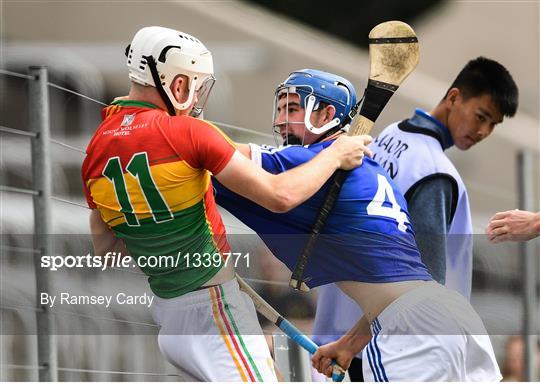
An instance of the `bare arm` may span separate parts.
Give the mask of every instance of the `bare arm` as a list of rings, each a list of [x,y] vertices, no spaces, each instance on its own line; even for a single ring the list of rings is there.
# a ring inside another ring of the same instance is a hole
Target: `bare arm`
[[[103,221],[98,210],[93,208],[91,211],[89,220],[93,246],[95,255],[99,256],[103,256],[108,252],[114,252],[121,257],[124,257],[129,255],[124,243],[122,240],[117,238],[110,229]]]
[[[308,162],[276,176],[265,171],[237,151],[225,167],[216,177],[225,187],[245,197],[274,212],[285,212],[299,205],[319,190],[336,169],[351,169],[360,165],[364,156],[364,152],[369,153],[365,136],[351,137],[344,136],[337,139],[333,144],[322,151],[314,158]]]
[[[490,241],[497,243],[505,241],[525,241],[530,240],[540,235],[540,212],[535,213],[521,210],[512,210],[504,212],[499,212],[492,217],[488,226],[486,229],[486,233],[489,237]]]
[[[326,376],[331,377],[332,373],[331,359],[335,359],[342,368],[347,369],[350,365],[352,360],[369,342],[372,336],[368,321],[363,315],[358,322],[344,335],[336,341],[320,347],[312,358],[312,363],[314,368],[321,373],[325,374]]]
[[[243,155],[249,159],[251,158],[251,148],[249,144],[237,143],[235,143],[236,147],[237,150]]]

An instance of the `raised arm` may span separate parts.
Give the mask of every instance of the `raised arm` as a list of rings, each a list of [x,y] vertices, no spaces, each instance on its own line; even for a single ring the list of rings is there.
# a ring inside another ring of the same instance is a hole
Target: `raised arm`
[[[276,175],[268,173],[236,151],[229,163],[215,176],[227,188],[249,199],[274,212],[285,212],[299,205],[319,190],[329,177],[339,168],[348,170],[360,165],[365,152],[369,151],[364,144],[365,138],[359,137],[348,137],[344,136],[339,138],[330,146],[325,149],[310,161],[286,172]]]

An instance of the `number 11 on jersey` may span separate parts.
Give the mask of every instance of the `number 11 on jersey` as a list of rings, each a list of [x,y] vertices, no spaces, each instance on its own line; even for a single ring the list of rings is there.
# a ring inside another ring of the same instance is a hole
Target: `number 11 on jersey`
[[[156,185],[151,173],[147,152],[141,152],[133,155],[128,164],[126,170],[129,174],[137,180],[142,191],[145,200],[149,207],[154,220],[157,224],[174,219],[173,215],[163,196]],[[107,179],[113,183],[115,193],[128,226],[141,226],[135,212],[131,201],[122,169],[119,156],[108,158],[108,161],[102,173]]]

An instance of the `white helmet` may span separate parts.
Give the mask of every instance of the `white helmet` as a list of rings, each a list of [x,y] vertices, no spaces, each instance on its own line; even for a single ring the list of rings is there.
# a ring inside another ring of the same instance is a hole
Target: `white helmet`
[[[173,107],[183,111],[191,106],[196,91],[198,100],[192,111],[192,115],[197,116],[201,113],[215,80],[213,73],[213,62],[211,53],[198,39],[185,33],[167,28],[154,26],[140,29],[134,37],[131,44],[126,48],[127,64],[130,79],[137,83],[156,87],[166,105],[171,115],[176,115]],[[170,85],[178,74],[187,76],[189,93],[187,100],[182,103],[177,102],[170,89]]]

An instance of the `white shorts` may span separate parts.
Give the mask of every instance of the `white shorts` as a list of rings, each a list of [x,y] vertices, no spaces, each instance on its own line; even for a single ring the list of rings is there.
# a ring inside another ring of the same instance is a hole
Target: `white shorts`
[[[154,319],[160,327],[158,339],[160,350],[170,363],[180,369],[186,381],[277,381],[272,360],[267,343],[257,319],[255,308],[249,296],[239,290],[238,281],[235,279],[221,285],[195,291],[173,299],[164,299],[156,297],[152,307]]]
[[[363,351],[363,372],[365,381],[500,381],[502,378],[489,337],[481,320],[467,300],[457,292],[446,288],[436,282],[429,282],[408,292],[393,302],[381,312],[371,325],[373,336],[370,342]]]

